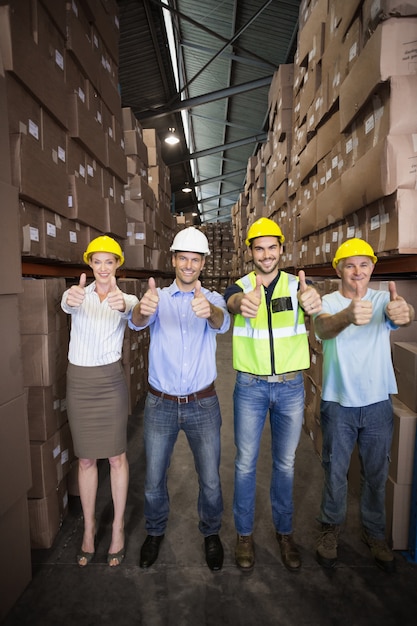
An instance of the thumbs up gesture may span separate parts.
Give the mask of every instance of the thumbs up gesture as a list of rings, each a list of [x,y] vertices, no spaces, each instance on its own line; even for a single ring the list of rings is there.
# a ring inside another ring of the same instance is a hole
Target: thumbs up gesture
[[[201,281],[197,280],[194,291],[194,297],[191,303],[192,309],[195,315],[200,318],[207,319],[210,317],[211,313],[210,303],[204,295],[201,290]]]
[[[315,288],[310,285],[306,284],[305,272],[301,269],[298,274],[299,280],[299,288],[297,293],[297,297],[300,305],[304,310],[304,311],[310,315],[314,313],[319,313],[321,310],[321,297]]]
[[[356,291],[347,310],[350,323],[357,325],[365,325],[369,323],[372,317],[373,307],[370,301],[361,299],[361,286],[358,280],[356,283]]]
[[[108,294],[107,299],[109,307],[113,310],[117,310],[122,312],[125,311],[126,306],[124,298],[123,293],[117,286],[116,279],[113,275],[110,280],[110,290]]]
[[[68,292],[67,299],[67,305],[71,307],[79,307],[82,303],[84,299],[85,295],[86,278],[86,274],[82,273],[80,276],[79,284],[71,286]]]
[[[141,316],[145,317],[149,317],[154,314],[158,306],[159,301],[159,297],[157,287],[156,289],[155,279],[151,277],[148,281],[148,289],[142,298],[139,303],[139,311]]]
[[[385,310],[388,317],[395,325],[402,326],[412,322],[410,308],[405,299],[398,295],[395,282],[390,280],[389,285],[390,301],[387,305]]]
[[[243,295],[240,306],[241,315],[247,318],[255,318],[257,315],[259,307],[261,303],[262,291],[262,276],[256,274],[256,284],[255,289]]]

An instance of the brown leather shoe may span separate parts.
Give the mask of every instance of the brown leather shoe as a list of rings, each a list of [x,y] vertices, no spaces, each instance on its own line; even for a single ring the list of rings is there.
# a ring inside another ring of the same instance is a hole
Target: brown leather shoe
[[[250,571],[253,567],[255,563],[254,547],[253,540],[253,535],[244,536],[237,534],[237,540],[235,550],[235,558],[237,566],[244,571]]]
[[[292,534],[284,534],[276,533],[276,537],[280,548],[283,565],[290,571],[297,571],[301,566],[301,560],[299,552],[294,542]]]

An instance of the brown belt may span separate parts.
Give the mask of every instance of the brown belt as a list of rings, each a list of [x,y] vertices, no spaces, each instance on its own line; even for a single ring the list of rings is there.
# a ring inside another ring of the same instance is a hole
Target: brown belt
[[[188,395],[182,396],[175,396],[156,390],[149,386],[149,392],[154,395],[161,398],[170,400],[178,403],[179,404],[187,403],[201,399],[206,397],[210,397],[216,395],[215,386],[213,382],[209,386],[204,389],[194,393]]]
[[[270,383],[281,383],[287,381],[294,380],[300,372],[297,371],[293,372],[288,372],[283,374],[267,375],[261,375],[249,374],[257,379],[265,380]]]

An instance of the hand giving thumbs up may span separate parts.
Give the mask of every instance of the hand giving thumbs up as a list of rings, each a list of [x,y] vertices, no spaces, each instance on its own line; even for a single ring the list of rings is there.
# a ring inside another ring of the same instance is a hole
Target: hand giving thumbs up
[[[200,318],[207,319],[210,317],[211,313],[210,303],[204,295],[201,290],[201,281],[197,280],[194,291],[194,297],[191,303],[192,309],[195,315]]]
[[[298,274],[299,280],[299,289],[297,294],[298,300],[300,304],[304,311],[310,315],[321,311],[321,298],[319,294],[313,286],[307,284],[304,271],[300,270]]]
[[[262,276],[256,274],[256,285],[254,290],[248,292],[243,295],[240,306],[240,310],[242,315],[247,318],[254,318],[257,316],[259,307],[261,303],[262,293]]]
[[[411,322],[411,315],[410,308],[405,299],[398,295],[395,282],[390,280],[389,284],[390,300],[386,307],[386,314],[393,323],[399,326],[405,325]]]
[[[82,273],[80,276],[79,284],[71,286],[68,292],[67,299],[67,305],[71,307],[79,307],[82,303],[84,299],[85,295],[86,278],[86,274]]]
[[[117,310],[122,312],[125,310],[126,306],[123,294],[121,290],[117,286],[116,279],[113,275],[110,280],[110,290],[107,297],[109,307],[113,310]]]

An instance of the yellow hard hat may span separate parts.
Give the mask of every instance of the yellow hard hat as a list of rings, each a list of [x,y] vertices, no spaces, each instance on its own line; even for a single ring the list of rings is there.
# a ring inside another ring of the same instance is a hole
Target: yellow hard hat
[[[333,260],[332,265],[335,269],[340,260],[351,257],[356,256],[366,256],[371,258],[374,265],[377,261],[377,258],[371,246],[365,241],[361,239],[357,238],[351,238],[346,241],[340,245],[336,252]]]
[[[247,246],[250,246],[251,242],[254,238],[265,236],[276,236],[279,240],[282,245],[284,243],[285,239],[280,228],[273,220],[266,218],[260,218],[251,225],[248,231],[246,240],[245,242]]]
[[[91,241],[83,255],[83,259],[86,264],[89,264],[89,261],[92,254],[98,252],[105,252],[110,253],[118,257],[120,261],[121,266],[124,262],[124,256],[120,246],[118,242],[112,238],[108,236],[104,235],[96,238]]]

